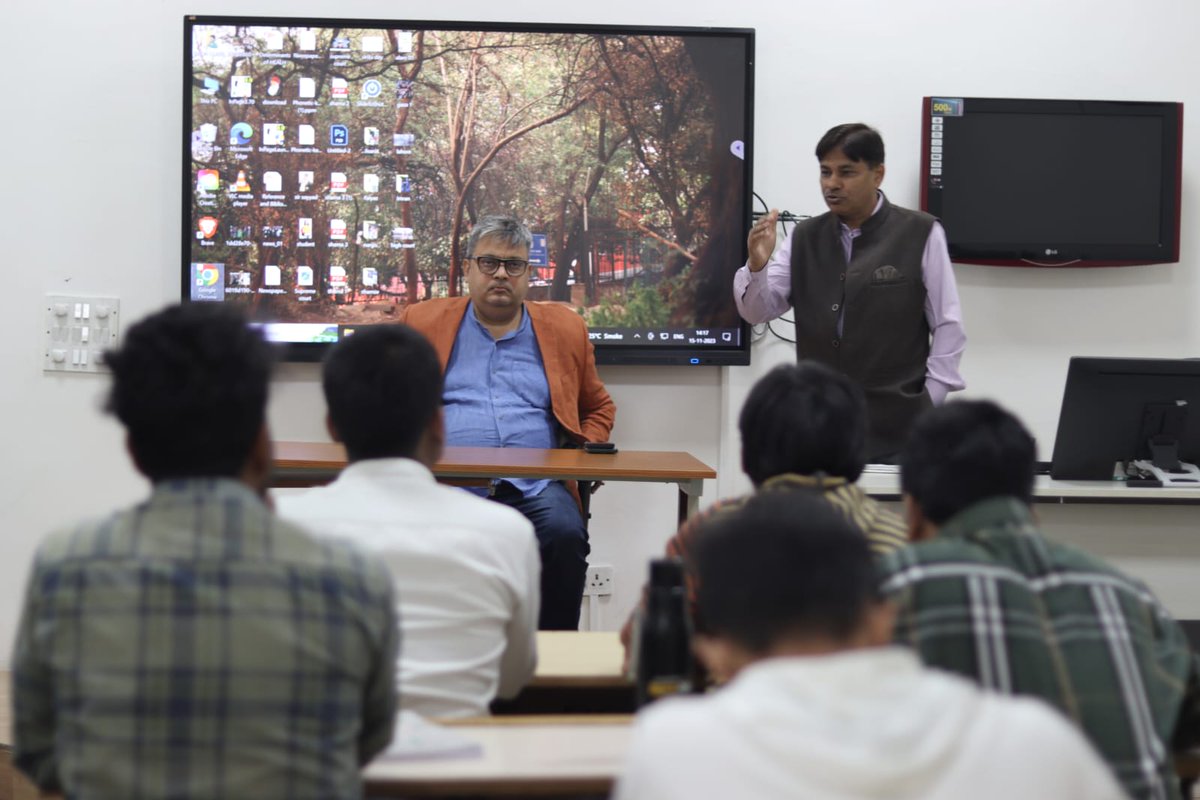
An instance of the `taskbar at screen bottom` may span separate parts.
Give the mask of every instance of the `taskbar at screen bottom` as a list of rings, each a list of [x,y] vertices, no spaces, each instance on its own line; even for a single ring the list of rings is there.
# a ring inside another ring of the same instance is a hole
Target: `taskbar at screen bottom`
[[[597,328],[589,331],[589,337],[593,344],[637,347],[642,346],[692,346],[741,348],[742,328],[654,328]],[[268,341],[284,344],[332,344],[353,333],[359,326],[324,323],[259,323]]]

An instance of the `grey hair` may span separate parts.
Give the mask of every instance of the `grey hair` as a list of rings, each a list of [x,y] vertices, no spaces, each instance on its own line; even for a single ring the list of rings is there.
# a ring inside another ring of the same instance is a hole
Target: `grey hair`
[[[471,258],[474,254],[478,242],[485,237],[493,237],[513,246],[523,245],[528,250],[532,244],[532,235],[528,227],[514,217],[502,216],[485,216],[478,221],[472,230],[468,239],[466,257]]]

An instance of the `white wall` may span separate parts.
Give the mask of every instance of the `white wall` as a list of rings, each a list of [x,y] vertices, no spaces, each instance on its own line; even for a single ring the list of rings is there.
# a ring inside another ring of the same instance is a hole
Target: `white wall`
[[[859,118],[881,128],[890,152],[886,190],[900,204],[916,204],[920,98],[930,94],[1176,100],[1200,109],[1200,58],[1192,41],[1200,25],[1200,5],[1184,0],[1123,3],[1017,0],[960,3],[872,0],[738,5],[722,0],[612,0],[596,5],[535,0],[502,6],[477,0],[435,5],[374,0],[191,3],[137,0],[118,5],[63,0],[56,3],[6,3],[0,13],[6,43],[0,50],[0,74],[6,76],[0,142],[4,191],[0,196],[1,321],[0,376],[0,665],[6,662],[26,567],[39,537],[50,528],[133,501],[146,490],[123,456],[119,429],[97,411],[104,380],[96,377],[43,375],[40,370],[42,297],[57,292],[119,296],[126,323],[178,296],[182,17],[186,12],[404,18],[507,19],[755,27],[758,31],[756,188],[770,203],[800,213],[821,212],[811,147],[830,125]],[[1022,414],[1049,455],[1067,357],[1074,354],[1194,355],[1198,348],[1195,235],[1185,223],[1182,264],[1147,268],[1049,272],[960,267],[958,273],[970,343],[963,367],[973,395],[995,396]],[[755,376],[772,363],[792,357],[788,346],[766,341],[750,369],[601,369],[621,409],[614,437],[626,449],[684,449],[719,467],[722,478],[706,489],[708,497],[741,492],[747,484],[737,473],[736,411]],[[601,608],[602,625],[614,627],[632,602],[646,556],[659,551],[673,524],[674,494],[668,487],[609,485],[595,498],[594,559],[616,564],[618,595]],[[293,364],[277,379],[270,417],[278,438],[320,439],[321,403],[312,368]],[[1185,125],[1184,220],[1190,220],[1200,157],[1195,124]],[[1036,185],[1030,192],[1054,192],[1053,185]]]

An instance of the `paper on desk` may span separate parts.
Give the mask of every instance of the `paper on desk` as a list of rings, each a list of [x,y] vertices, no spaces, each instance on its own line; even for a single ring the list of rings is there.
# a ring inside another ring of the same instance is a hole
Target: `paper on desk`
[[[483,756],[483,746],[451,728],[444,727],[430,721],[413,711],[402,710],[397,717],[396,730],[392,742],[384,752],[379,755],[377,759],[390,761],[453,758],[473,758]]]
[[[893,474],[899,473],[899,466],[894,464],[868,464],[864,466],[864,472],[870,473]]]

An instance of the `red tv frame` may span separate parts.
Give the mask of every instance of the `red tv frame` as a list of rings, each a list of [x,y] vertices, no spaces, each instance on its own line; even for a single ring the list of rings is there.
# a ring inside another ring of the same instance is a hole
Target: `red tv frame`
[[[954,262],[999,266],[1068,267],[1133,266],[1179,261],[1183,103],[943,97],[924,97],[922,109],[921,208],[939,218],[946,229],[951,257]]]

